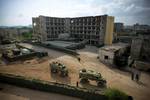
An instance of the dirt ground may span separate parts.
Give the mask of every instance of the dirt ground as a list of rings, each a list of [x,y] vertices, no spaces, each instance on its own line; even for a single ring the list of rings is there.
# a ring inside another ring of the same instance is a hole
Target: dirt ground
[[[75,86],[77,81],[79,81],[78,74],[80,69],[84,68],[93,70],[101,73],[104,78],[106,79],[107,83],[107,87],[116,88],[121,90],[132,96],[136,100],[148,100],[148,99],[150,95],[150,75],[146,74],[147,73],[142,72],[140,79],[140,83],[136,83],[136,82],[131,80],[131,76],[128,72],[124,72],[110,66],[107,66],[100,62],[97,58],[97,48],[91,46],[87,46],[85,49],[79,50],[78,51],[80,54],[81,61],[79,62],[75,57],[56,51],[47,49],[40,47],[33,46],[28,44],[22,44],[22,45],[39,50],[44,51],[48,51],[49,55],[50,56],[43,59],[44,60],[35,59],[23,62],[20,62],[16,64],[4,65],[0,65],[0,72],[3,73],[8,73],[26,76],[26,77],[30,77],[37,78],[42,80],[58,82],[66,84],[74,85]],[[58,74],[52,74],[50,71],[49,63],[56,60],[64,64],[68,67],[69,71],[69,77],[60,77],[60,75]],[[78,85],[81,87],[83,87],[91,89],[95,89],[99,90],[101,89],[97,87],[95,82],[94,81],[90,81],[90,84],[84,84],[86,85],[80,84]]]

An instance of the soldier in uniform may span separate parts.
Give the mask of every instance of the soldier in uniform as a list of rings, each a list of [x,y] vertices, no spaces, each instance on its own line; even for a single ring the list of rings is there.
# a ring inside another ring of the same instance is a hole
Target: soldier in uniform
[[[78,82],[77,80],[76,85],[78,88]]]
[[[79,56],[78,59],[79,63],[81,59],[80,58]]]

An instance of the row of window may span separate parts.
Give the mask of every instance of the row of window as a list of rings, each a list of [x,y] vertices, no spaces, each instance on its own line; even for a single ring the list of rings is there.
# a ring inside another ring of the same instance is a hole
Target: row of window
[[[56,25],[59,26],[64,26],[64,23],[58,23],[54,22],[56,23],[50,22],[46,22],[46,26]]]
[[[97,36],[99,33],[99,31],[69,31],[72,33],[82,34],[80,33],[85,34],[92,34],[90,33],[94,34],[94,32]]]
[[[57,35],[47,35],[47,38],[57,38],[59,36]]]
[[[99,25],[104,23],[96,22],[98,23],[93,22],[83,23],[77,23],[79,22],[75,23],[72,23],[70,22],[71,25],[81,25],[82,26],[87,25],[94,26]],[[47,27],[48,26],[55,25],[63,25],[61,26],[65,25],[65,23],[57,22],[58,23],[54,22],[46,22]]]
[[[48,34],[55,34],[64,33],[64,31],[47,31]]]
[[[96,25],[100,23],[102,23],[103,25],[104,21],[102,18],[75,18],[67,20],[70,21],[70,24],[74,24],[79,25],[79,24],[90,25]],[[54,25],[52,24],[56,25],[60,25],[58,24],[64,25],[65,23],[65,19],[61,18],[52,18],[46,17],[46,24]]]
[[[85,39],[96,39],[94,40],[99,39],[99,36],[89,35],[80,35],[72,34],[71,36],[75,38],[79,38],[80,40],[80,38]]]
[[[72,27],[69,29],[74,30],[91,30],[89,29],[96,30],[94,29],[98,30],[101,28],[97,27]],[[102,28],[103,30],[103,27]]]
[[[46,27],[47,30],[64,30],[64,27]]]
[[[46,22],[55,22],[64,23],[64,19],[62,18],[56,18],[46,17]]]
[[[82,35],[82,34],[89,35],[94,35],[98,36],[99,35],[99,31],[70,31],[71,34],[75,34]],[[66,31],[61,30],[63,31],[58,30],[60,31],[55,31],[47,30],[46,32],[49,34],[55,34],[64,33]]]
[[[85,17],[83,18],[73,18],[71,19],[71,23],[75,22],[76,23],[77,22],[78,23],[91,22],[95,22],[99,21],[99,22],[103,21],[103,19],[99,17],[100,18],[92,17]]]
[[[95,30],[96,29],[97,30],[104,29],[104,27],[70,27],[71,30]],[[62,30],[63,29],[64,30],[66,28],[62,27],[46,27],[47,30],[55,30],[53,29],[58,30]]]

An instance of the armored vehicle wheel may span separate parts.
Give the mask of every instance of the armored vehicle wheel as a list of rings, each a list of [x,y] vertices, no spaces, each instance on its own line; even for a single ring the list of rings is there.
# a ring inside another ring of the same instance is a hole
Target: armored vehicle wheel
[[[105,87],[106,85],[106,81],[104,80],[100,80],[102,81],[98,81],[97,84],[99,87]]]
[[[61,76],[68,76],[68,73],[64,72],[61,72]]]
[[[68,76],[68,73],[65,73],[65,76]]]
[[[51,72],[56,73],[57,73],[57,70],[51,69]]]
[[[88,79],[84,78],[81,78],[80,82],[83,83],[85,83],[89,82]]]

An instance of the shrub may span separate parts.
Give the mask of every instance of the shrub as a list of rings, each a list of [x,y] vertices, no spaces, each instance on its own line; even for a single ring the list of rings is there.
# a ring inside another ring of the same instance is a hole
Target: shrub
[[[129,100],[128,95],[121,91],[117,89],[111,88],[107,88],[109,89],[106,89],[104,93],[106,97],[107,95],[108,99],[109,100],[128,100],[128,98]]]

